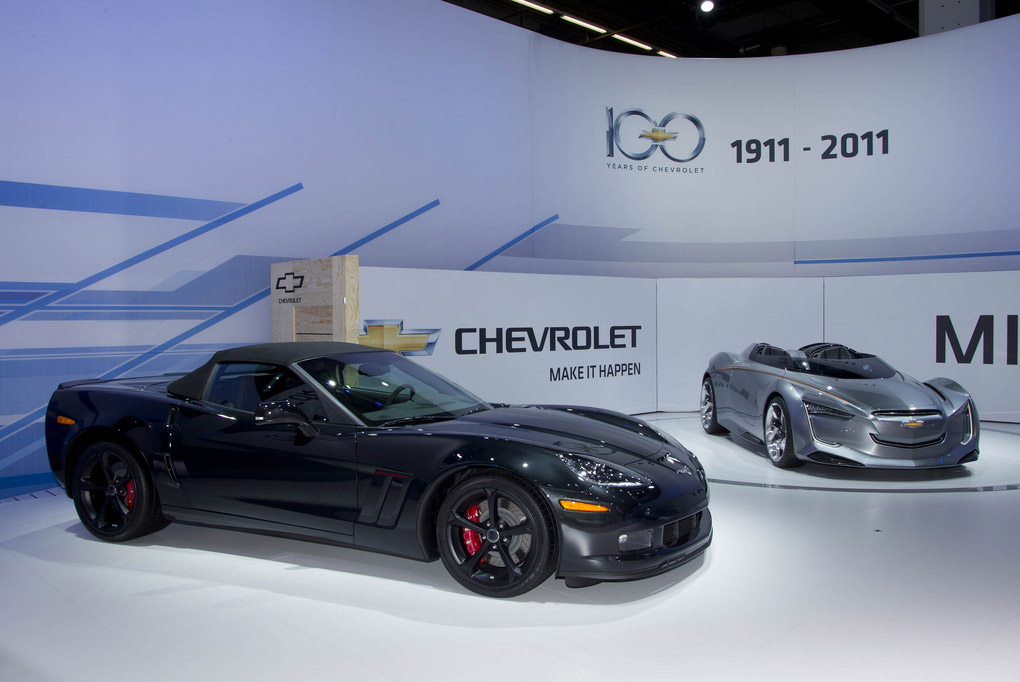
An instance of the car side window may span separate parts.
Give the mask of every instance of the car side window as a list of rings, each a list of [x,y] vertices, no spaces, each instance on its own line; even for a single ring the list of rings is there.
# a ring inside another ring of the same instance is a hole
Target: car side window
[[[310,422],[327,422],[326,413],[316,391],[287,368],[274,365],[257,363],[221,363],[215,369],[206,397],[207,401],[222,406],[252,413],[260,402],[287,400],[299,408]]]

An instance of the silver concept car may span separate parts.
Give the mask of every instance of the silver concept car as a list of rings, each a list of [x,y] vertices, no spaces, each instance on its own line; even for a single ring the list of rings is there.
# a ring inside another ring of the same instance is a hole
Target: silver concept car
[[[722,352],[712,358],[702,380],[700,414],[702,424],[707,433],[733,433],[764,445],[773,464],[784,469],[809,461],[842,466],[908,469],[950,467],[978,460],[979,416],[969,393],[954,381],[940,377],[923,383],[897,371],[876,356],[833,343],[815,343],[796,350],[786,350],[758,342],[738,354]]]

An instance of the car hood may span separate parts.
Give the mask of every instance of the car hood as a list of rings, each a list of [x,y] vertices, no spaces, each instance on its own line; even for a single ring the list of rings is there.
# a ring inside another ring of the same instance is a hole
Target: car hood
[[[667,446],[664,442],[599,420],[561,410],[535,407],[501,407],[472,414],[453,420],[428,425],[429,432],[504,439],[560,452],[594,456],[616,464],[626,465],[638,460],[650,459]]]
[[[897,373],[894,377],[873,380],[853,379],[812,378],[810,384],[850,402],[869,412],[880,410],[942,410],[942,403],[931,389],[911,377]]]

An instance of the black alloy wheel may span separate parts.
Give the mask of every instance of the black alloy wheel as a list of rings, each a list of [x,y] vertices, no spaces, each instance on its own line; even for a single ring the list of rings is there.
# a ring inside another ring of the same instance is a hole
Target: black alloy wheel
[[[116,542],[128,540],[153,532],[165,525],[155,489],[148,472],[131,452],[116,443],[100,442],[87,447],[77,462],[70,482],[71,492],[79,518],[88,531],[102,540]]]
[[[493,474],[466,478],[453,487],[440,506],[437,519],[437,539],[442,560],[448,571],[461,585],[481,595],[492,597],[513,597],[529,591],[547,579],[555,568],[556,552],[555,532],[550,513],[536,496],[508,476]]]

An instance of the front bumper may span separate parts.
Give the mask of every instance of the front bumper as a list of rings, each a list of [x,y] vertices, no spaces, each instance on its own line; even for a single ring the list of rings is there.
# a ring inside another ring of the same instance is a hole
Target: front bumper
[[[822,416],[806,416],[809,426],[804,443],[797,445],[796,451],[807,460],[823,464],[892,469],[917,469],[951,467],[978,460],[979,422],[976,410],[971,403],[969,408],[948,416],[929,419],[929,423],[907,428],[907,424],[920,424],[923,420],[914,420],[906,416],[878,416],[877,412],[869,419],[859,417],[844,419]]]
[[[557,577],[604,581],[624,581],[645,578],[668,571],[695,558],[706,550],[712,539],[712,518],[707,506],[689,516],[616,523],[596,530],[561,524],[563,546]],[[651,530],[651,548],[624,552],[619,551],[619,538],[621,534],[633,534]],[[686,529],[688,523],[692,530],[675,539],[673,533],[678,524]],[[667,546],[671,541],[677,544]]]

